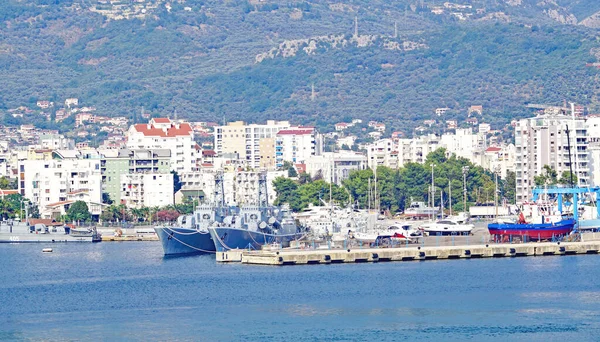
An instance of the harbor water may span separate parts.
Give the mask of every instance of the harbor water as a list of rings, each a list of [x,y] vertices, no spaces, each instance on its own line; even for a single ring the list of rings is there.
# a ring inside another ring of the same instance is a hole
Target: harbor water
[[[560,340],[597,341],[600,337],[600,255],[591,255],[398,262],[355,264],[315,265],[292,267],[253,266],[238,264],[217,264],[213,255],[165,258],[159,242],[64,244],[0,244],[0,340],[137,340],[217,341],[244,340],[278,341],[282,340],[381,341],[411,340],[450,341],[545,341]],[[42,253],[43,247],[52,247],[53,253]]]

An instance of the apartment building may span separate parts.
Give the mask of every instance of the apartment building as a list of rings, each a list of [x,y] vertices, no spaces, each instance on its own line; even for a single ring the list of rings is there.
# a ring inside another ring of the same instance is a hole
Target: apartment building
[[[219,157],[234,154],[244,166],[256,169],[261,167],[261,156],[267,156],[267,153],[261,153],[261,139],[271,139],[276,138],[278,132],[282,130],[289,129],[291,126],[288,121],[280,121],[268,120],[266,124],[247,124],[242,121],[230,122],[227,125],[215,127],[214,135],[215,143],[215,151]],[[262,146],[270,146],[268,143],[264,142]]]
[[[366,146],[367,152],[368,167],[373,170],[379,166],[384,166],[396,169],[398,166],[398,146],[396,142],[392,139],[382,139],[374,142]]]
[[[367,156],[359,152],[347,151],[339,151],[337,152],[325,152],[318,156],[312,156],[306,160],[306,172],[312,176],[310,177],[320,176],[325,180],[329,182],[332,181],[341,186],[342,181],[348,178],[351,172],[357,170],[365,170],[368,166]]]
[[[194,142],[194,133],[189,123],[174,121],[167,118],[154,118],[147,124],[136,124],[129,127],[128,135],[127,148],[133,150],[147,149],[145,150],[168,149],[171,151],[171,170],[175,171],[179,174],[197,169],[197,165],[198,159],[201,159],[201,152],[200,147]]]
[[[173,174],[169,173],[126,173],[120,175],[121,193],[121,203],[126,205],[129,208],[156,207],[162,207],[174,204],[173,189]]]
[[[122,176],[128,174],[170,174],[171,151],[167,149],[143,150],[138,150],[122,149],[120,150],[108,150],[102,151],[101,167],[103,191],[108,194],[115,203],[121,203],[123,193]],[[152,182],[148,182],[145,187],[150,187]]]
[[[410,162],[419,163],[424,163],[428,154],[443,146],[440,143],[440,137],[433,134],[429,134],[410,139],[406,138],[398,140],[398,166],[401,167]]]
[[[20,193],[37,205],[43,217],[53,216],[57,212],[65,212],[69,205],[76,200],[82,200],[86,202],[92,215],[97,215],[101,214],[102,192],[102,179],[99,159],[82,159],[76,158],[60,159],[60,154],[55,154],[56,159],[44,160],[21,160],[18,165],[19,179],[18,184]]]
[[[289,129],[284,129],[279,131],[276,136],[275,155],[276,153],[276,166],[281,167],[286,160],[294,164],[303,163],[311,156],[320,155],[322,152],[322,140],[321,136],[314,127],[292,127]]]
[[[235,170],[223,173],[223,181],[224,199],[226,204],[233,205],[257,204],[258,198],[258,185],[261,172]],[[181,185],[182,199],[185,198],[203,201],[209,203],[215,203],[217,190],[215,184],[216,171],[202,171],[202,172],[183,173],[180,178]],[[272,181],[279,177],[287,177],[287,171],[267,171],[266,175],[268,199],[269,203],[273,203],[276,198],[276,193]]]
[[[559,175],[566,171],[572,170],[578,179],[577,186],[590,186],[590,170],[587,129],[585,118],[572,116],[566,108],[551,107],[545,109],[544,113],[532,118],[519,120],[516,124],[515,131],[515,148],[516,196],[517,203],[521,203],[530,199],[532,195],[532,190],[535,186],[534,177],[541,174],[544,166],[549,164]],[[568,127],[570,142],[567,138],[567,127]],[[569,153],[569,142],[571,147],[571,153]]]
[[[588,116],[586,119],[587,136],[588,146],[590,161],[590,186],[600,186],[600,116],[595,115],[593,116]]]

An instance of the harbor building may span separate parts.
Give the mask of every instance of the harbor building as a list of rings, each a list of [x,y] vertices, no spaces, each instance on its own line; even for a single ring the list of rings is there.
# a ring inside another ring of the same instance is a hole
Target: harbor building
[[[197,168],[198,159],[201,159],[201,150],[194,140],[194,132],[189,123],[176,121],[173,121],[167,118],[155,118],[150,120],[148,124],[136,124],[129,127],[128,135],[127,148],[133,150],[147,149],[145,150],[168,149],[171,151],[171,170],[175,171],[179,174],[192,171]]]
[[[103,191],[108,194],[115,203],[121,203],[123,191],[122,180],[122,176],[128,174],[149,174],[153,175],[162,174],[170,174],[171,151],[167,149],[143,150],[138,150],[122,149],[120,150],[106,150],[102,152],[101,167]]]
[[[516,156],[515,161],[516,183],[516,203],[522,203],[530,199],[535,184],[534,177],[543,173],[543,166],[548,165],[558,173],[559,177],[565,171],[572,171],[577,177],[577,186],[585,187],[590,186],[590,169],[586,122],[584,118],[573,115],[567,108],[557,107],[546,107],[543,112],[535,117],[517,121],[515,129],[515,144]],[[570,143],[567,138],[567,127],[568,125]],[[569,153],[569,142],[571,147],[571,153]]]

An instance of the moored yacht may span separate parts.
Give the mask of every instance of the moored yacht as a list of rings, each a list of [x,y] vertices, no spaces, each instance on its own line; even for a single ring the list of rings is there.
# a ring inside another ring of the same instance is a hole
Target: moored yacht
[[[422,225],[421,228],[425,235],[433,236],[442,235],[470,235],[471,231],[474,229],[474,225],[466,223],[460,222],[459,221],[449,218],[447,219],[442,219],[432,223]]]

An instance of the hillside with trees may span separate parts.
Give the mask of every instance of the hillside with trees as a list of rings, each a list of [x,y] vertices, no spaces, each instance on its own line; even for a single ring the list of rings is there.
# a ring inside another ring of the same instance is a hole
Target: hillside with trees
[[[420,120],[432,118],[436,107],[449,107],[447,119],[463,119],[470,105],[484,105],[483,119],[498,128],[514,118],[531,115],[524,106],[528,103],[560,104],[566,100],[586,105],[593,111],[599,110],[598,93],[599,86],[598,69],[585,65],[599,61],[600,45],[596,37],[600,26],[600,3],[590,0],[535,1],[531,0],[423,1],[418,0],[295,1],[190,0],[173,2],[159,0],[108,2],[74,0],[62,1],[39,0],[29,1],[6,0],[0,8],[0,75],[3,80],[0,96],[0,111],[24,105],[34,107],[37,100],[59,101],[68,97],[78,97],[81,103],[113,116],[124,115],[138,122],[141,109],[156,115],[178,115],[183,118],[202,121],[287,119],[330,129],[334,123],[354,117],[384,122],[393,130],[402,130],[409,136]],[[359,31],[355,35],[355,17]]]

